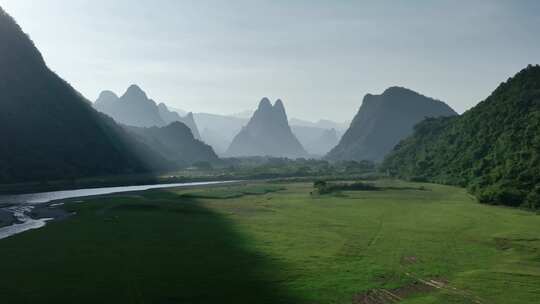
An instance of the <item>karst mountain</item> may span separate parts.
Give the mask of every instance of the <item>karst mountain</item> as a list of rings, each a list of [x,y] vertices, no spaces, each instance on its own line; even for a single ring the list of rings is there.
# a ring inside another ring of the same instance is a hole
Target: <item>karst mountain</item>
[[[273,106],[268,98],[263,98],[260,102],[258,107],[249,121],[240,131],[235,137],[227,150],[226,155],[231,156],[266,156],[296,158],[307,156],[307,153],[293,133],[289,125],[286,112],[282,101],[278,99]]]

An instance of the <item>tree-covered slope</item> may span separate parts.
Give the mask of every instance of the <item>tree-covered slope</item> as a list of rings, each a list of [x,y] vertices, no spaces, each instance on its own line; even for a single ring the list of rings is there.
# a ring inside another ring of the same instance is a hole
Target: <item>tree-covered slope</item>
[[[42,56],[29,38],[9,15],[0,8],[0,183],[73,178],[82,176],[120,174],[146,171],[150,169],[147,163],[140,158],[144,156],[149,160],[159,160],[144,147],[133,140],[109,118],[93,109],[90,103],[67,83],[48,68]]]
[[[334,161],[347,160],[354,160],[358,161],[365,160],[379,162],[402,140],[413,133],[413,126],[428,117],[455,116],[456,112],[443,102],[430,98],[408,89],[400,87],[390,87],[380,95],[367,94],[364,98],[361,106],[348,129],[341,139],[338,145],[327,154],[326,159]]]
[[[385,160],[382,168],[399,176],[407,178],[418,178],[438,182],[466,186],[484,202],[512,205],[526,205],[530,207],[540,207],[540,66],[529,66],[501,85],[485,100],[459,117],[436,119],[429,119],[416,126],[414,135],[401,142]]]

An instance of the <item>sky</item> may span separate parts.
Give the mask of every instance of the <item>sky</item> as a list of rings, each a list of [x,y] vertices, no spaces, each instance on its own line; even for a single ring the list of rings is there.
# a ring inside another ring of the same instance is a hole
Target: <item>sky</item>
[[[487,97],[498,85],[529,64],[540,64],[540,1],[532,0],[507,1],[503,0],[440,1],[424,0],[395,1],[285,0],[264,1],[258,0],[205,1],[161,0],[0,0],[0,5],[13,16],[41,51],[50,67],[93,102],[102,90],[111,90],[122,95],[130,84],[138,84],[156,101],[189,111],[230,114],[255,108],[262,97],[283,100],[289,116],[308,120],[331,119],[337,121],[350,121],[361,105],[365,93],[380,94],[389,86],[404,86],[431,97],[442,100],[461,113]]]

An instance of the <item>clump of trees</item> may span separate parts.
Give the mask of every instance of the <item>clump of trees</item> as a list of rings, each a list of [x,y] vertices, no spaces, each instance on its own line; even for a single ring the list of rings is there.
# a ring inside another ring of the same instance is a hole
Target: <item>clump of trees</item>
[[[334,183],[328,182],[324,180],[316,180],[313,185],[317,194],[328,194],[341,191],[371,191],[378,190],[378,188],[372,184],[363,182],[344,183],[344,182],[339,183],[335,182]]]

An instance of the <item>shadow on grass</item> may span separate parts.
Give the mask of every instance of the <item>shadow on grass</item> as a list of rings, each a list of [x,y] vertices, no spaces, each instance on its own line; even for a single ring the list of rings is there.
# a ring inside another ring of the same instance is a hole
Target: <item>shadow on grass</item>
[[[226,217],[199,204],[195,198],[188,198],[164,191],[152,191],[139,197],[119,196],[94,200],[81,204],[67,204],[66,208],[79,214],[67,220],[51,224],[44,229],[32,231],[0,241],[0,258],[2,262],[0,278],[0,296],[3,303],[247,303],[303,303],[285,289],[283,283],[287,279],[278,271],[283,267],[268,257],[252,249],[250,240],[243,236]]]

